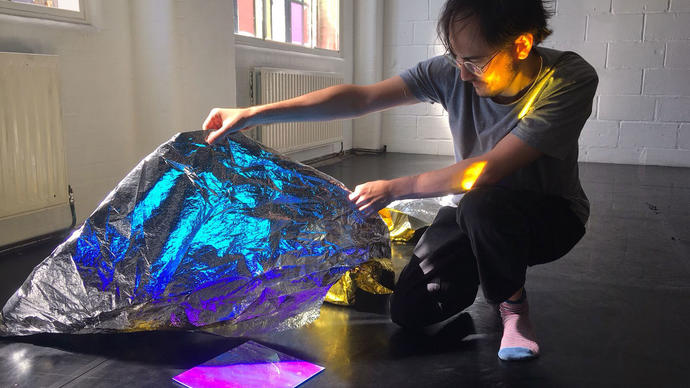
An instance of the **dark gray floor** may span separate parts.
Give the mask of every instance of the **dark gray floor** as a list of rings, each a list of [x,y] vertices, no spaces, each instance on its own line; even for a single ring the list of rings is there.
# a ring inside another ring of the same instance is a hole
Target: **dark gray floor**
[[[689,387],[688,354],[690,347],[690,169],[584,164],[581,170],[582,183],[593,205],[587,234],[571,253],[557,262],[529,269],[527,285],[532,312],[542,352],[540,359],[524,363],[504,363],[496,358],[502,328],[493,308],[482,301],[481,294],[474,306],[436,334],[429,336],[403,332],[387,319],[379,299],[367,301],[356,309],[325,305],[320,319],[305,328],[252,339],[261,343],[326,367],[325,371],[306,383],[304,387],[365,386],[415,386],[638,387]],[[44,335],[0,340],[0,387],[53,387],[172,386],[170,378],[247,340],[240,338],[226,338],[208,334],[181,332],[157,332],[110,335]],[[407,154],[389,154],[378,156],[356,156],[319,168],[351,187],[363,181],[392,178],[441,167],[453,162],[450,158]],[[38,262],[48,255],[58,241],[0,257],[0,303],[4,303]],[[408,258],[411,246],[395,246],[394,264],[398,273]]]

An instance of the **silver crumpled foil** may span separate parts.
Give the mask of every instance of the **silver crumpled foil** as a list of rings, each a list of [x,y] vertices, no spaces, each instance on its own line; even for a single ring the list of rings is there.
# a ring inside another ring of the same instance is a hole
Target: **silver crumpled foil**
[[[317,319],[326,292],[347,270],[373,258],[390,257],[390,245],[386,225],[378,218],[365,218],[347,198],[347,189],[342,183],[312,168],[290,160],[238,133],[215,146],[206,145],[202,131],[178,134],[139,163],[103,201],[85,223],[36,268],[3,308],[0,318],[0,335],[26,335],[38,333],[84,333],[170,329],[199,329],[225,335],[247,335],[298,327]]]
[[[408,216],[415,218],[428,226],[432,223],[441,207],[448,206],[452,206],[456,207],[462,197],[462,194],[458,195],[445,195],[447,196],[416,199],[399,200],[391,202],[386,208],[396,210]]]

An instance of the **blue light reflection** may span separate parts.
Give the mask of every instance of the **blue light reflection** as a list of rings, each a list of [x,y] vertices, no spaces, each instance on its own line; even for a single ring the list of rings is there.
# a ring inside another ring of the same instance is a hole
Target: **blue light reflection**
[[[131,172],[87,220],[76,239],[64,243],[53,255],[69,253],[94,306],[93,316],[112,327],[121,324],[121,330],[144,326],[150,328],[203,326],[225,321],[236,325],[243,332],[280,329],[284,322],[320,305],[329,287],[347,270],[373,257],[382,257],[389,254],[386,226],[378,219],[366,220],[347,198],[347,190],[339,182],[308,167],[289,160],[238,134],[231,136],[225,143],[211,147],[204,143],[201,132],[182,133],[162,146]]]

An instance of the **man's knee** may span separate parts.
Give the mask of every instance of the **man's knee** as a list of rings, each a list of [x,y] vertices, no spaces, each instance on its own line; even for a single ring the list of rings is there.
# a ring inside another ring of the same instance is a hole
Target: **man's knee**
[[[501,213],[500,207],[504,202],[499,199],[503,194],[503,189],[494,187],[480,187],[467,192],[463,197],[458,206],[457,213],[457,221],[461,227],[470,227],[481,225],[489,225],[501,217]]]
[[[439,303],[432,298],[426,290],[426,285],[408,289],[402,289],[398,288],[390,297],[390,310],[391,320],[398,325],[406,329],[416,330],[437,322],[441,313]]]
[[[419,322],[419,318],[414,310],[412,312],[412,307],[414,306],[414,302],[406,299],[404,294],[395,292],[391,295],[389,300],[390,302],[390,316],[392,321],[403,328],[411,329],[420,328],[424,326]]]
[[[412,289],[398,289],[390,296],[390,315],[393,322],[406,329],[419,329],[444,320],[472,305],[475,299],[479,282],[460,279],[457,280],[463,284],[452,289],[446,297],[433,296],[434,290],[430,290],[430,286],[426,284]]]

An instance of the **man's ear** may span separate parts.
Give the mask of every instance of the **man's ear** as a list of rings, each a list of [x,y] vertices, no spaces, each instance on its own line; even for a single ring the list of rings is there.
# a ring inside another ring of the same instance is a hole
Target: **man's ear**
[[[521,35],[514,41],[515,47],[515,52],[517,59],[522,60],[526,59],[528,57],[531,50],[533,46],[534,38],[532,33],[527,32]]]

